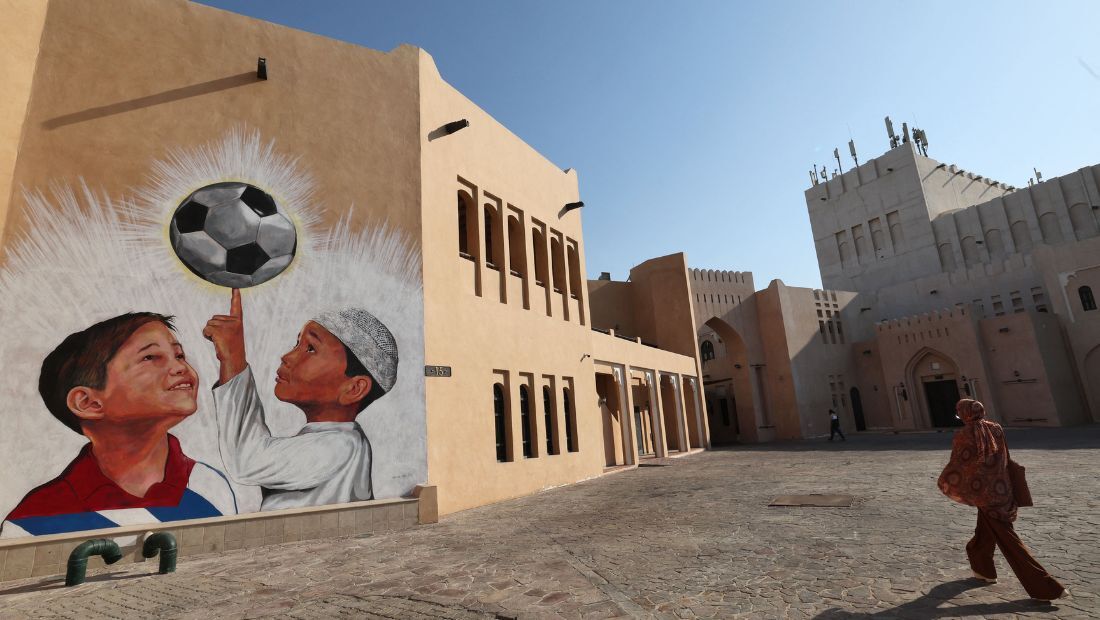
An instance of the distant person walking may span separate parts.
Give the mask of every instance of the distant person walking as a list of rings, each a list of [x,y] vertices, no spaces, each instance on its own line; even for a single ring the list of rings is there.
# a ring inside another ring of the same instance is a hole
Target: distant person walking
[[[955,433],[950,460],[938,480],[939,489],[952,500],[978,508],[977,525],[974,537],[966,545],[967,555],[975,578],[991,583],[996,582],[997,575],[993,557],[995,546],[999,548],[1031,598],[1049,601],[1060,597],[1067,591],[1034,558],[1013,529],[1013,523],[1017,515],[1017,503],[1008,471],[1009,455],[1003,429],[999,424],[984,419],[985,407],[977,400],[963,399],[957,403],[956,413],[965,426]]]
[[[845,441],[846,439],[840,427],[840,420],[835,410],[829,408],[830,422],[830,434],[829,441],[833,441],[834,435],[839,434],[841,440]]]

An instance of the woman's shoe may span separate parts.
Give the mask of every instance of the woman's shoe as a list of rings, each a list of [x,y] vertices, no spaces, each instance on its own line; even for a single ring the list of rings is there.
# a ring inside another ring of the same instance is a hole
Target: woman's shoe
[[[973,577],[976,579],[980,580],[989,584],[993,584],[997,583],[997,578],[989,578],[984,576],[980,574],[975,571],[972,571]]]
[[[1070,596],[1070,593],[1068,589],[1064,589],[1058,596],[1052,598],[1048,598],[1032,597],[1034,599],[1040,601],[1047,602],[1051,602],[1054,600],[1066,598]]]

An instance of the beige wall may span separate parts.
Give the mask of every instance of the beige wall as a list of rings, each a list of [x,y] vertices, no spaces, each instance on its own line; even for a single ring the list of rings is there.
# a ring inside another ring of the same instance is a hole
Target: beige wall
[[[386,54],[188,2],[149,0],[51,0],[13,183],[13,187],[46,188],[53,182],[74,183],[83,178],[114,197],[146,181],[150,162],[165,157],[167,148],[199,146],[235,127],[255,129],[307,163],[328,207],[328,223],[338,220],[355,203],[369,208],[350,211],[354,227],[386,221],[396,228],[415,229],[419,224],[419,144],[408,139],[418,131],[417,94],[418,50],[405,46]],[[27,223],[17,196],[5,232],[5,239],[22,231]],[[255,77],[257,56],[267,57],[270,79],[262,82]],[[87,53],[88,32],[95,32],[96,53]],[[333,79],[333,68],[339,68],[340,79]]]
[[[603,433],[590,347],[587,292],[577,290],[579,299],[566,300],[534,282],[533,274],[518,278],[507,274],[508,285],[500,286],[502,272],[488,268],[484,255],[482,207],[487,202],[522,214],[526,264],[535,265],[531,230],[537,221],[579,246],[579,277],[584,282],[584,249],[580,210],[561,214],[562,205],[579,200],[576,174],[553,165],[440,78],[430,55],[420,52],[420,138],[422,178],[426,364],[453,366],[452,378],[427,378],[429,481],[438,486],[441,514],[530,493],[600,474],[604,465]],[[561,390],[567,381],[572,381],[579,451],[568,453],[564,437],[560,437],[561,454],[546,455],[541,386],[552,385],[557,416],[561,416]],[[496,461],[492,387],[496,381],[506,382],[512,430],[512,463]],[[533,413],[538,456],[524,460],[520,444],[519,383],[534,382]],[[477,206],[471,260],[459,256],[456,207],[459,190],[468,191]],[[468,119],[471,126],[449,136],[431,137],[433,130],[458,119]],[[507,236],[495,240],[506,244],[502,256],[509,256]]]
[[[0,5],[0,15],[5,16],[0,22],[0,40],[4,41],[3,49],[0,53],[0,84],[4,84],[4,95],[0,100],[0,241],[3,240],[13,192],[17,188],[11,183],[20,144],[40,46],[40,40],[49,2],[42,0],[1,0]]]

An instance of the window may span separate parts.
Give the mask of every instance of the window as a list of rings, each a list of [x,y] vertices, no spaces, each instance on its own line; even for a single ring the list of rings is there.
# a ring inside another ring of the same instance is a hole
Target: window
[[[704,362],[715,358],[714,345],[708,340],[704,340],[701,345],[701,358]]]
[[[496,457],[498,462],[504,462],[508,461],[508,451],[506,427],[506,410],[503,386],[498,383],[493,385],[494,414],[496,441]]]
[[[522,444],[522,450],[524,458],[530,458],[534,455],[532,440],[532,431],[531,424],[529,391],[527,385],[520,385],[520,410],[521,422]]]
[[[567,445],[567,451],[576,453],[577,449],[575,434],[575,425],[574,414],[571,401],[569,388],[563,388],[563,410],[565,421],[565,426]]]
[[[548,261],[546,251],[545,235],[540,227],[532,227],[532,246],[535,265],[535,276],[536,284],[545,286],[548,280]]]
[[[527,273],[525,245],[523,237],[523,228],[518,217],[514,214],[508,216],[509,258],[509,267],[512,274],[518,276],[525,277]]]
[[[499,255],[502,250],[503,242],[502,238],[503,230],[499,220],[499,216],[496,208],[490,204],[485,204],[484,209],[484,231],[485,237],[484,242],[485,256],[485,260],[488,266],[495,269],[503,265],[502,257]]]
[[[552,286],[555,293],[562,293],[566,287],[565,274],[565,262],[562,245],[559,239],[555,237],[551,237]]]
[[[582,291],[582,282],[579,263],[579,257],[577,247],[572,243],[568,243],[567,255],[569,274],[568,278],[570,287],[569,293],[572,298],[577,299]]]
[[[458,232],[459,252],[465,255],[469,255],[469,248],[467,234],[467,209],[466,204],[462,197],[461,193],[459,193],[457,206],[458,212]]]
[[[1092,311],[1097,309],[1096,302],[1090,286],[1083,286],[1078,289],[1078,292],[1081,302],[1084,311]]]
[[[557,444],[557,437],[554,419],[553,407],[551,390],[549,386],[544,386],[542,391],[543,393],[543,406],[545,422],[546,444],[547,454],[552,455],[560,454]]]

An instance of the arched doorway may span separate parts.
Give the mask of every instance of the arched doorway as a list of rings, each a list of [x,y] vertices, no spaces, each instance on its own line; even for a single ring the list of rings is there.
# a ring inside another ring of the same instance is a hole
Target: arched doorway
[[[849,393],[853,415],[857,431],[862,431],[866,430],[866,425],[860,393],[857,387],[852,387]]]
[[[709,351],[708,358],[703,364],[705,394],[708,401],[708,423],[712,445],[721,445],[741,442],[754,442],[758,440],[757,428],[759,415],[757,403],[761,402],[757,394],[746,344],[737,330],[720,318],[714,317],[705,323],[721,341]]]
[[[925,348],[911,360],[907,374],[914,393],[910,395],[914,405],[919,412],[915,419],[924,423],[920,426],[931,428],[961,427],[962,423],[955,415],[955,406],[960,398],[959,375],[957,364],[949,357],[937,351]]]

